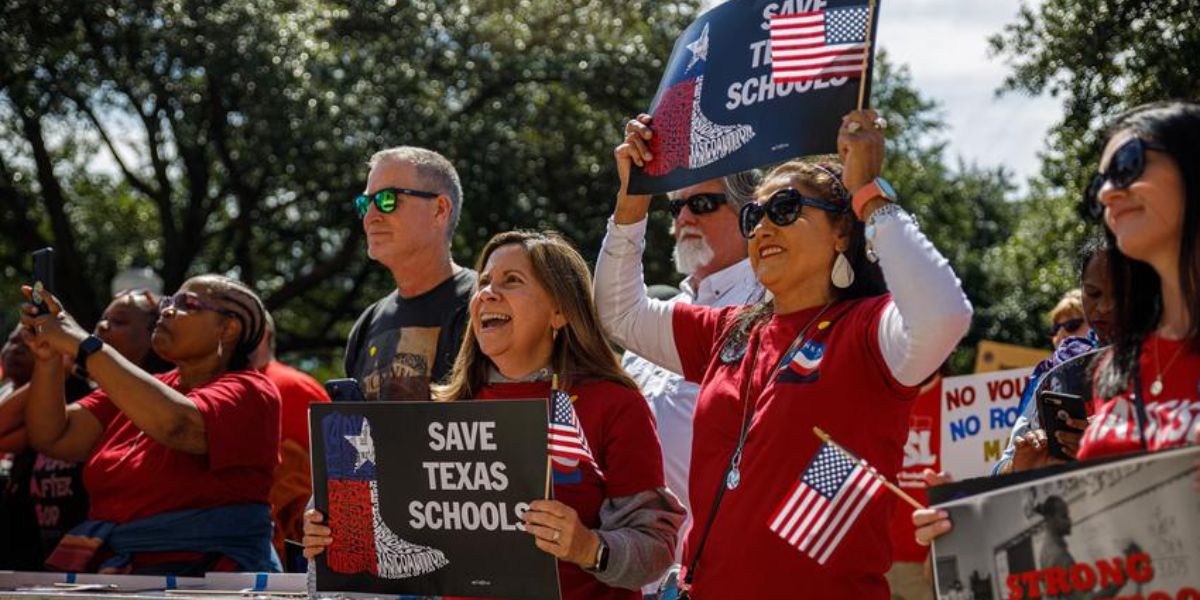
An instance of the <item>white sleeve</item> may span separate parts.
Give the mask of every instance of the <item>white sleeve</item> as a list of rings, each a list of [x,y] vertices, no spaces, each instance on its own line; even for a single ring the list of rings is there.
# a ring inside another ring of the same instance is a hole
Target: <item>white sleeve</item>
[[[595,300],[603,326],[616,343],[679,375],[682,371],[681,361],[674,340],[671,303],[647,297],[642,261],[645,243],[646,219],[627,225],[617,225],[610,217],[607,227],[607,233],[596,261],[594,287]]]
[[[909,214],[901,210],[891,214],[881,215],[875,220],[872,244],[892,297],[880,317],[878,341],[884,359],[892,374],[900,383],[910,386],[918,385],[937,370],[969,329],[972,313],[972,307],[949,263],[923,234]]]

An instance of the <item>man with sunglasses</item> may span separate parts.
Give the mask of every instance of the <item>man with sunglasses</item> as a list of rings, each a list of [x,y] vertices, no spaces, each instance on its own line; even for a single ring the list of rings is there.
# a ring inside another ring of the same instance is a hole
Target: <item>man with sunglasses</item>
[[[354,325],[347,344],[344,363],[346,374],[358,381],[367,400],[429,400],[429,385],[442,379],[451,368],[467,322],[467,305],[476,282],[476,273],[453,263],[449,247],[461,212],[462,188],[456,169],[444,156],[427,149],[404,146],[378,152],[369,160],[370,171],[364,193],[354,199],[355,210],[366,235],[368,255],[390,270],[397,288],[367,308]]]
[[[669,193],[669,209],[673,217],[672,232],[675,239],[673,258],[676,270],[685,277],[679,285],[681,292],[669,301],[708,306],[723,306],[749,304],[759,301],[764,292],[755,277],[748,258],[746,244],[738,232],[738,211],[751,201],[761,175],[755,171],[747,171],[720,178],[712,179]],[[637,383],[655,415],[663,450],[664,468],[668,487],[687,506],[687,487],[692,438],[692,420],[699,386],[668,370],[632,352],[625,352],[623,367]]]

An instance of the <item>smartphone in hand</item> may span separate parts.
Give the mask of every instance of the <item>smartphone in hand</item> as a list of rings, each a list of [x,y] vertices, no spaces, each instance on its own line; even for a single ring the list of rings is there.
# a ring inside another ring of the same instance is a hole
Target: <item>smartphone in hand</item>
[[[1050,455],[1063,460],[1073,460],[1075,459],[1064,451],[1055,434],[1059,431],[1069,431],[1073,433],[1083,432],[1069,426],[1059,418],[1059,412],[1064,411],[1073,419],[1086,420],[1088,416],[1084,398],[1080,395],[1049,391],[1041,391],[1038,397],[1039,404],[1038,408],[1041,425],[1046,433]]]
[[[53,261],[54,251],[52,247],[47,247],[32,252],[33,262],[32,303],[37,307],[39,315],[47,314],[49,310],[48,306],[43,297],[43,293],[55,294],[54,272]]]

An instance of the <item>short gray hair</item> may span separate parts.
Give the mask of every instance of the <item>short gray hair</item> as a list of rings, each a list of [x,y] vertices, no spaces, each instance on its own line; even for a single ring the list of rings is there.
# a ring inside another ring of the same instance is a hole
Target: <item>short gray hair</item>
[[[368,160],[368,166],[373,169],[382,162],[409,164],[413,166],[419,179],[425,184],[435,188],[428,191],[444,194],[451,200],[451,213],[447,233],[448,242],[452,239],[461,214],[462,196],[462,188],[459,176],[453,165],[446,157],[432,150],[411,146],[399,146],[377,152]]]
[[[745,171],[739,172],[720,178],[726,197],[726,201],[735,213],[740,213],[741,207],[753,201],[755,192],[763,177],[761,172],[755,168]],[[667,196],[672,199],[679,199],[679,191],[672,191]]]
[[[762,180],[762,173],[756,169],[752,169],[725,176],[722,181],[727,197],[727,203],[733,208],[736,213],[740,213],[741,208],[754,200],[755,191]]]

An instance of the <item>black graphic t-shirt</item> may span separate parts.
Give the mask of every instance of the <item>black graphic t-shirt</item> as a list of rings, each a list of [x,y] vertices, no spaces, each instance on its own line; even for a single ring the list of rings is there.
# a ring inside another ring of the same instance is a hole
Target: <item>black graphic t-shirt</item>
[[[413,298],[403,298],[395,291],[367,308],[355,324],[349,336],[344,363],[347,376],[358,380],[367,401],[428,400],[430,382],[441,382],[451,369],[468,322],[467,307],[477,281],[477,273],[468,269],[463,269],[428,292]]]

